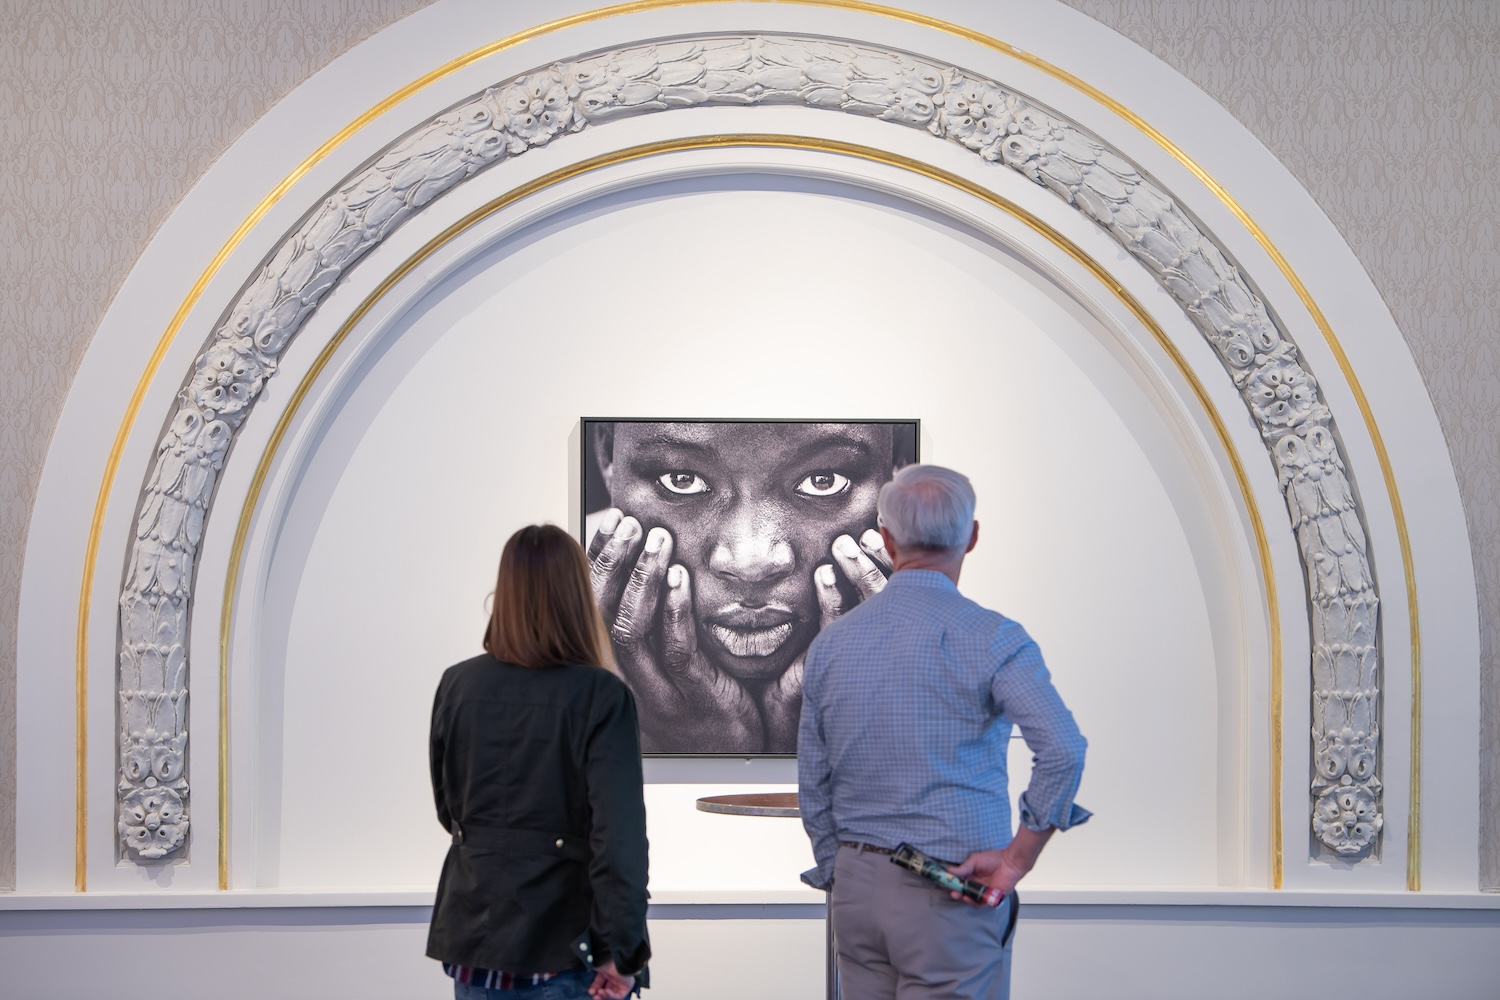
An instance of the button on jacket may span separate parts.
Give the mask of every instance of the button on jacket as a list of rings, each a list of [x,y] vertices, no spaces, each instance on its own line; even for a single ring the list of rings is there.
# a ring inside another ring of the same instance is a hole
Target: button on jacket
[[[520,973],[555,972],[612,959],[622,974],[640,974],[650,954],[646,928],[647,847],[638,723],[634,699],[621,679],[599,667],[580,665],[527,669],[483,655],[448,668],[440,681],[433,709],[430,743],[431,774],[438,817],[453,838],[438,885],[426,955],[450,964]]]

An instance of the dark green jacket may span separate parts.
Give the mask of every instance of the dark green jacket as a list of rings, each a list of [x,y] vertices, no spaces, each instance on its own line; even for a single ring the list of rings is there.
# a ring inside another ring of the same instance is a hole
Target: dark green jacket
[[[638,722],[634,699],[621,679],[599,667],[578,665],[532,669],[504,663],[486,654],[448,668],[440,682],[432,711],[430,761],[438,819],[454,837],[439,880],[426,954],[443,962],[517,973],[556,972],[613,959],[620,973],[640,976],[650,955],[646,926],[647,847]]]

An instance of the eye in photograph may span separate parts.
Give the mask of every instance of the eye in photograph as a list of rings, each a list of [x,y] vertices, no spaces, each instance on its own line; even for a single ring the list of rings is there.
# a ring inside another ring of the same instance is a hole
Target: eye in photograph
[[[817,471],[808,475],[794,488],[798,494],[814,497],[829,497],[843,493],[849,488],[850,480],[846,476],[830,471]]]
[[[711,489],[703,478],[695,473],[687,471],[673,470],[660,475],[656,481],[672,494],[681,495],[690,495],[709,493]]]

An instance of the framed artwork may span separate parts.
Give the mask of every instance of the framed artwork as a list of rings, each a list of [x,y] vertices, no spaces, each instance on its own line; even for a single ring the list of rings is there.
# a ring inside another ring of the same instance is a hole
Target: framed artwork
[[[618,667],[637,698],[644,753],[666,755],[794,755],[801,700],[801,670],[807,647],[823,626],[882,588],[891,568],[876,528],[876,496],[898,468],[917,461],[918,421],[587,419],[582,420],[582,525],[594,587],[612,642]]]

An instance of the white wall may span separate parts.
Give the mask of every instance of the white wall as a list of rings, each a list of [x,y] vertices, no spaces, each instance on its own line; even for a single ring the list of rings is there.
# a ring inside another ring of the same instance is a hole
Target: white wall
[[[1183,469],[1183,444],[1152,403],[1149,376],[1123,369],[1106,329],[1076,308],[1047,279],[1001,248],[868,193],[811,182],[745,177],[613,197],[552,219],[540,233],[507,242],[447,279],[384,335],[387,349],[341,397],[316,450],[306,455],[281,521],[255,529],[282,538],[269,571],[260,649],[262,750],[255,884],[292,887],[430,884],[447,840],[427,810],[390,807],[428,801],[425,712],[442,668],[475,653],[501,543],[525,522],[576,523],[580,416],[919,417],[923,459],[961,467],[975,482],[984,534],[964,573],[964,592],[1019,619],[1038,640],[1092,747],[1080,798],[1098,817],[1060,842],[1041,879],[1054,885],[1209,886],[1220,882],[1219,796],[1242,794],[1243,774],[1221,788],[1219,714],[1221,673],[1233,685],[1238,664],[1217,663],[1201,565],[1223,542],[1193,525],[1215,503]],[[654,889],[792,887],[811,860],[798,824],[708,816],[691,807],[713,784],[655,786],[650,799]],[[675,861],[748,821],[742,844],[708,869]],[[1140,803],[1175,819],[1162,830],[1138,823]]]

